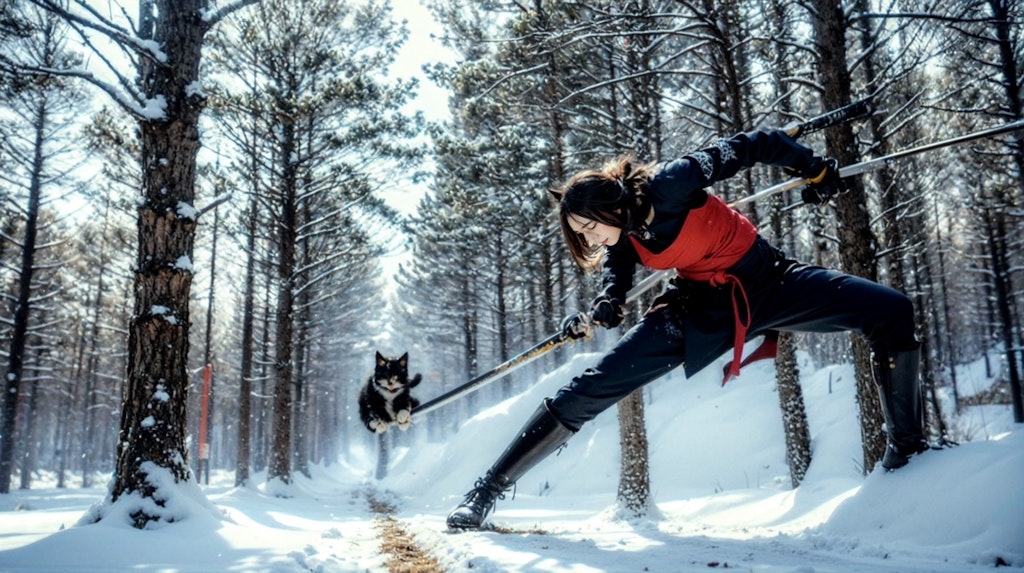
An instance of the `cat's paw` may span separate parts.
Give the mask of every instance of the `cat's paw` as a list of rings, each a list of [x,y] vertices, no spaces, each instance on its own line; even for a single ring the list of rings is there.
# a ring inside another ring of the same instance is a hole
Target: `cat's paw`
[[[397,412],[395,417],[399,428],[404,431],[408,429],[411,424],[411,412],[406,409],[402,409]]]
[[[375,419],[369,422],[369,426],[374,432],[378,434],[383,433],[387,430],[389,424],[385,420]]]

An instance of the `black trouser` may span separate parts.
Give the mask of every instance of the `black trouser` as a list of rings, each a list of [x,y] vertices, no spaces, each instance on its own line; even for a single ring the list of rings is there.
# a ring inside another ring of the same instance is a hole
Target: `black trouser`
[[[824,268],[789,263],[778,274],[764,273],[744,281],[753,314],[747,338],[753,338],[768,330],[815,332],[855,331],[864,335],[875,350],[904,351],[917,347],[912,302],[902,293],[871,281]],[[700,302],[691,299],[687,305],[691,310],[670,307],[648,313],[592,368],[588,369],[558,391],[549,405],[551,412],[566,426],[575,430],[630,393],[682,364],[687,353],[685,312],[702,312]],[[727,326],[710,334],[701,333],[699,356],[705,357],[704,364],[714,360],[733,345],[731,318]]]

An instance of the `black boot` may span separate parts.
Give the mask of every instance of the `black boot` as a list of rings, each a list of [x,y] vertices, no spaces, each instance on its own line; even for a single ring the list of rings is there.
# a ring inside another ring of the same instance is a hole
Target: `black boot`
[[[920,391],[919,376],[920,349],[903,352],[878,352],[873,355],[873,368],[875,380],[878,385],[887,434],[887,447],[881,463],[884,469],[891,471],[906,465],[910,457],[928,449],[928,445],[924,437],[923,430],[922,399]]]
[[[493,509],[496,501],[504,498],[504,492],[510,489],[518,479],[542,460],[565,444],[574,432],[559,422],[549,410],[544,401],[508,446],[503,453],[482,478],[478,479],[473,489],[467,493],[463,502],[449,514],[447,524],[450,528],[461,529],[477,529],[482,525]]]

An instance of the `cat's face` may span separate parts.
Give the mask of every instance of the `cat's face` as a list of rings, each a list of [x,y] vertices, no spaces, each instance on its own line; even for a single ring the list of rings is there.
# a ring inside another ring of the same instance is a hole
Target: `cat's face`
[[[376,363],[374,377],[374,384],[380,388],[389,392],[394,392],[404,387],[408,382],[408,355],[407,353],[396,359],[384,357],[378,352],[376,356]]]

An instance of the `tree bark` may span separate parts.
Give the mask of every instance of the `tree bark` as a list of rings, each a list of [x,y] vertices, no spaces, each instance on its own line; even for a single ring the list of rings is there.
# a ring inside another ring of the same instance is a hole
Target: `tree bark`
[[[279,281],[275,317],[275,379],[273,401],[273,440],[268,471],[268,481],[277,479],[287,484],[291,482],[291,449],[293,408],[294,360],[294,332],[293,313],[294,309],[296,244],[298,217],[296,201],[297,189],[296,165],[292,158],[297,151],[295,127],[291,118],[285,117],[281,126],[281,155],[283,172],[280,183],[279,217],[277,239],[279,243],[277,268]],[[280,112],[282,116],[288,116],[285,103]]]
[[[256,195],[254,191],[250,197],[250,207],[247,225],[247,254],[245,280],[243,295],[243,315],[241,349],[241,361],[239,379],[239,411],[237,455],[235,473],[235,486],[245,486],[249,481],[252,452],[252,396],[255,288],[256,244],[257,221],[256,212],[257,204]]]
[[[620,429],[620,441],[621,461],[620,476],[618,484],[617,500],[621,507],[636,516],[646,515],[649,503],[650,491],[648,452],[648,442],[646,434],[643,398],[643,389],[638,389],[620,401],[617,406]]]
[[[798,487],[806,474],[812,459],[810,443],[810,435],[805,405],[800,384],[796,356],[796,348],[793,335],[783,331],[779,336],[776,363],[778,396],[782,413],[786,444],[787,462],[789,466],[792,488]]]
[[[19,465],[20,473],[20,489],[30,489],[32,477],[36,471],[37,457],[37,450],[36,419],[37,419],[40,390],[38,366],[36,366],[29,394],[28,404],[23,408],[24,416],[23,428],[21,432],[21,461]],[[39,351],[34,362],[38,365],[44,351]]]
[[[163,505],[172,493],[159,490],[165,473],[178,482],[190,479],[186,441],[186,410],[189,381],[188,366],[190,315],[189,303],[193,278],[192,259],[196,224],[195,195],[196,159],[199,146],[198,120],[206,101],[194,88],[198,81],[202,42],[210,24],[197,16],[207,8],[206,0],[144,0],[140,3],[139,36],[160,46],[162,61],[140,56],[138,85],[150,102],[164,106],[161,118],[139,117],[142,170],[142,200],[137,212],[138,257],[135,263],[134,308],[128,329],[128,364],[117,452],[117,460],[111,495],[113,501],[134,492],[157,503],[132,513],[133,526],[144,529],[150,522],[164,520]]]

